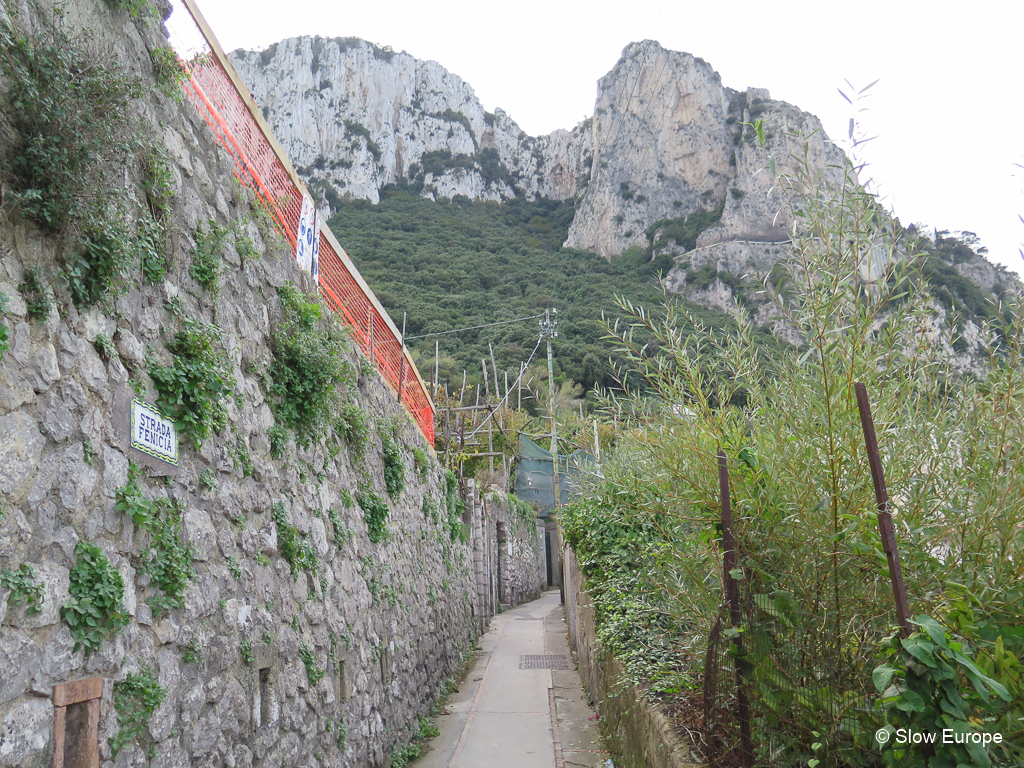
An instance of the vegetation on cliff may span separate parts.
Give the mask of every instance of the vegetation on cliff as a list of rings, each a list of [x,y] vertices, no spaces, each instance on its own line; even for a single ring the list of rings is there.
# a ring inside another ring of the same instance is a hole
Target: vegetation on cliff
[[[667,260],[650,261],[650,253],[638,248],[610,261],[588,252],[562,248],[574,211],[572,201],[518,199],[502,204],[470,201],[464,198],[434,202],[420,197],[410,188],[387,187],[378,206],[359,200],[347,200],[328,223],[392,317],[408,316],[407,337],[534,316],[553,306],[559,309],[559,336],[556,348],[555,375],[557,384],[578,382],[587,390],[614,385],[614,374],[608,362],[610,348],[602,341],[602,314],[614,309],[616,295],[641,304],[659,301],[658,271],[667,271]],[[440,380],[458,389],[467,370],[470,385],[481,382],[480,361],[488,357],[491,344],[499,371],[508,371],[511,380],[518,374],[520,362],[526,362],[538,336],[536,320],[409,341],[425,375],[433,367],[435,339],[440,342]],[[693,316],[714,327],[733,327],[730,317],[688,304]]]

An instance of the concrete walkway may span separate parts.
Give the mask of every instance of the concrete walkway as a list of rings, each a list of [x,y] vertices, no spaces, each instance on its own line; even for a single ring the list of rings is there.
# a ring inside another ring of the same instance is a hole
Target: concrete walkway
[[[540,599],[496,616],[481,641],[482,650],[464,683],[449,699],[444,713],[436,721],[441,735],[426,745],[425,756],[415,764],[419,768],[564,768],[568,767],[603,768],[607,758],[597,728],[597,714],[587,706],[578,673],[573,670],[566,639],[566,628],[558,591],[548,591]],[[561,664],[563,669],[543,668]]]

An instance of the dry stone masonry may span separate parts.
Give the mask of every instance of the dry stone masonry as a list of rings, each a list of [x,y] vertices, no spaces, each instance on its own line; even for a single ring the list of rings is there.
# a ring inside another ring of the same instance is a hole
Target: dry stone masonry
[[[352,344],[343,353],[348,377],[339,394],[349,420],[312,435],[283,428],[275,412],[271,367],[284,316],[279,288],[316,292],[245,190],[233,182],[232,166],[193,107],[154,85],[155,50],[167,48],[159,20],[97,0],[69,3],[60,18],[52,5],[5,2],[1,22],[28,39],[60,24],[143,83],[144,95],[128,103],[141,138],[166,155],[168,196],[162,219],[164,276],[145,281],[136,267],[91,307],[75,302],[69,293],[68,234],[49,234],[23,216],[5,176],[0,221],[0,291],[8,298],[0,320],[9,336],[0,369],[0,766],[228,766],[235,768],[294,766],[386,766],[474,647],[475,638],[500,602],[527,600],[541,589],[534,521],[513,511],[499,512],[452,482],[390,389]],[[200,440],[179,421],[176,466],[131,446],[132,401],[167,407],[151,373],[183,356],[181,331],[210,328],[212,360],[233,384],[220,421]],[[126,202],[122,210],[145,209],[148,193],[132,161],[105,176]],[[193,261],[213,233],[221,233],[215,289],[197,276]],[[0,113],[0,152],[18,140],[10,112]],[[501,595],[490,587],[500,559],[509,584]],[[498,520],[506,521],[509,539],[498,557]]]

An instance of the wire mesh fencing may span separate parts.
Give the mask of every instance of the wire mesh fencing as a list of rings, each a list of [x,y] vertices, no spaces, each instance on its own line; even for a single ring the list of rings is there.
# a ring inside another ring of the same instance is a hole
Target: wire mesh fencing
[[[189,76],[183,85],[186,94],[234,162],[236,178],[253,191],[270,215],[277,230],[291,246],[304,269],[314,274],[327,305],[352,329],[354,339],[412,415],[430,445],[434,442],[434,406],[396,327],[325,224],[318,221],[314,202],[266,125],[193,0],[174,0],[172,14],[166,22],[170,43]]]

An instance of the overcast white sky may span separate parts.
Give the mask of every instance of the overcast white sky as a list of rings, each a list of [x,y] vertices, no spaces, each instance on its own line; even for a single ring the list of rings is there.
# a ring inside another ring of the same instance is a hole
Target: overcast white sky
[[[919,222],[942,229],[975,231],[993,259],[1024,275],[1024,262],[1018,252],[1024,242],[1024,171],[1015,165],[1024,161],[1024,2],[982,0],[970,3],[862,0],[858,3],[750,0],[683,2],[679,0],[517,0],[505,3],[456,0],[435,4],[419,0],[331,3],[297,0],[285,3],[256,0],[196,0],[225,49],[261,49],[283,38],[301,35],[356,36],[438,62],[470,84],[488,111],[500,106],[531,136],[573,126],[593,113],[597,80],[613,67],[628,42],[653,38],[669,49],[689,52],[708,61],[731,88],[764,87],[774,96],[819,116],[832,140],[843,141],[852,111],[836,91],[847,79],[860,88],[877,79],[860,118],[865,131],[878,137],[866,147],[865,158],[886,204],[904,223]]]

